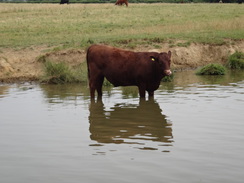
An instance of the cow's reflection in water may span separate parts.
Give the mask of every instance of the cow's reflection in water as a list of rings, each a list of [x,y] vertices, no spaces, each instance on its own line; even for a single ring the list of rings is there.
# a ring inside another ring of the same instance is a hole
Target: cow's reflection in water
[[[166,116],[162,114],[162,110],[160,108],[158,103],[153,100],[145,101],[141,100],[139,104],[130,104],[120,103],[111,108],[108,109],[107,110],[102,101],[95,102],[91,103],[90,108],[90,114],[89,118],[90,126],[90,136],[91,140],[95,140],[99,143],[121,143],[134,144],[145,145],[146,142],[150,141],[159,142],[158,145],[163,145],[170,146],[173,138],[172,133],[171,123],[166,120]]]

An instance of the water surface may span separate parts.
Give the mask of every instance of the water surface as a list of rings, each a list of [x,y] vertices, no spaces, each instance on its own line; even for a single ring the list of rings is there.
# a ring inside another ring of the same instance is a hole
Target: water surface
[[[153,182],[178,183],[201,182],[242,183],[244,178],[243,172],[244,166],[244,149],[243,145],[244,139],[244,117],[243,113],[244,101],[244,77],[243,72],[233,72],[221,77],[204,77],[196,76],[192,71],[175,73],[174,83],[162,83],[160,89],[156,91],[154,100],[139,100],[136,87],[116,88],[104,88],[104,96],[102,101],[91,103],[87,86],[75,85],[38,85],[29,83],[9,85],[0,85],[0,182],[9,183],[17,182],[73,183],[84,182],[88,183],[107,182],[129,183],[140,182],[144,183]]]

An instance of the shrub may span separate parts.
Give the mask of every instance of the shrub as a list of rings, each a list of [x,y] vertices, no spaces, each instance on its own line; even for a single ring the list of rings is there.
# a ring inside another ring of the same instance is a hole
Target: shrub
[[[244,53],[240,52],[235,52],[235,53],[229,56],[227,66],[231,69],[244,69]]]
[[[172,82],[174,77],[174,73],[173,72],[170,76],[166,76],[162,78],[162,82]]]
[[[81,69],[84,67],[79,67],[78,69],[74,70],[70,69],[70,67],[66,64],[63,62],[59,63],[49,62],[51,61],[46,61],[44,64],[45,74],[41,80],[43,82],[45,82],[51,84],[58,84],[71,83],[80,82],[84,81],[84,69]]]
[[[203,67],[198,70],[197,70],[196,74],[199,75],[224,75],[226,71],[225,67],[220,64],[209,64]]]

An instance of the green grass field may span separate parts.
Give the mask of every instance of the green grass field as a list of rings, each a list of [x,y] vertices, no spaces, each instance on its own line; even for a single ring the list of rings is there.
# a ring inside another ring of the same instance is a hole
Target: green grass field
[[[168,41],[174,39],[206,43],[221,44],[227,39],[244,39],[244,5],[232,4],[136,4],[130,4],[129,8],[115,6],[112,4],[72,4],[68,5],[50,4],[24,4],[0,3],[0,47],[5,48],[21,48],[42,45],[51,46],[78,47],[85,47],[92,43],[105,43],[115,45],[126,44],[133,47],[133,44],[152,44],[157,42]]]

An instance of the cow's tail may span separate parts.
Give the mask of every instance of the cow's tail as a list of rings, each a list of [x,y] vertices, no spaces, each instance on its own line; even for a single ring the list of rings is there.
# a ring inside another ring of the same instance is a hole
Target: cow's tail
[[[88,76],[88,80],[90,80],[90,75],[89,62],[89,56],[90,46],[87,51],[86,59],[87,63],[87,67],[88,73],[87,72]]]

